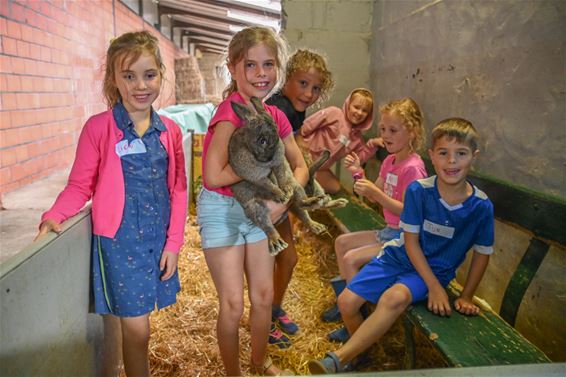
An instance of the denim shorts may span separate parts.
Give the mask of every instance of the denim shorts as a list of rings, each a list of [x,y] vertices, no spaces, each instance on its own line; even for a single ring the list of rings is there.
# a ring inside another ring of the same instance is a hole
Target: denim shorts
[[[200,228],[201,244],[203,249],[242,245],[244,244],[257,242],[267,238],[266,234],[258,227],[251,222],[246,216],[242,207],[234,198],[211,191],[203,188],[198,196],[197,205],[197,222]]]
[[[401,230],[386,226],[386,227],[380,230],[376,230],[376,237],[378,241],[382,244],[392,240],[392,239],[396,239],[400,237]]]

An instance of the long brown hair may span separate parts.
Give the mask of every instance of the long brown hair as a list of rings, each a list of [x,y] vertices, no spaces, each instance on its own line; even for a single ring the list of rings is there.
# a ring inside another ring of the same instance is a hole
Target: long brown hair
[[[126,33],[111,41],[111,42],[106,54],[105,73],[103,84],[103,93],[108,107],[113,107],[120,99],[120,95],[115,82],[115,74],[118,62],[121,68],[126,64],[130,65],[138,59],[142,54],[147,53],[154,57],[162,79],[164,77],[165,69],[158,46],[158,39],[147,31],[140,31]]]
[[[226,64],[234,66],[242,60],[246,55],[249,49],[261,43],[262,43],[274,54],[278,73],[277,78],[277,82],[272,92],[278,89],[284,80],[285,76],[285,63],[287,59],[287,42],[271,28],[261,27],[248,27],[235,34],[229,43]],[[222,94],[224,99],[238,90],[235,79],[231,79],[230,83],[225,89]]]

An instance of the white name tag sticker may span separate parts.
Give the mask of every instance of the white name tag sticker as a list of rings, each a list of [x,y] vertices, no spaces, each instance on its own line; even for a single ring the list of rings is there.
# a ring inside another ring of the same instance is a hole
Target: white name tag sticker
[[[393,186],[397,186],[398,181],[398,177],[397,175],[392,173],[388,173],[386,177],[386,183],[389,184]]]
[[[427,220],[425,220],[423,226],[423,230],[436,235],[450,239],[452,239],[454,234],[455,228],[442,225],[431,222]]]
[[[123,140],[117,143],[115,147],[116,154],[120,157],[127,155],[132,154],[146,153],[147,151],[145,146],[141,139],[133,139],[131,143],[129,143],[128,140]]]

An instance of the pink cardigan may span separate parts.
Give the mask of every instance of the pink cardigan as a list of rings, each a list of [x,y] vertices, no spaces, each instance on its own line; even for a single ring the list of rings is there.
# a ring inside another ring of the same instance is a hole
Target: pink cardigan
[[[115,150],[115,146],[123,137],[123,132],[117,127],[111,109],[91,117],[86,123],[80,135],[74,163],[66,186],[57,198],[51,209],[42,215],[42,220],[51,219],[60,223],[77,213],[92,196],[92,210],[93,234],[114,238],[121,223],[125,204],[125,187],[121,161]],[[178,253],[184,242],[184,232],[187,208],[187,187],[184,157],[182,146],[182,134],[178,126],[171,119],[160,117],[168,130],[160,133],[160,139],[168,154],[168,164],[167,181],[171,203],[170,221],[164,250]]]

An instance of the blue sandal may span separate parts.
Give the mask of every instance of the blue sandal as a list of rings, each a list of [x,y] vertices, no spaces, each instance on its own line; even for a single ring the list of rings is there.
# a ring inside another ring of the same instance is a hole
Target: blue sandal
[[[333,352],[327,352],[322,360],[313,360],[309,361],[308,366],[309,370],[312,375],[327,374],[332,374],[344,372],[344,366],[340,361],[337,355]]]

